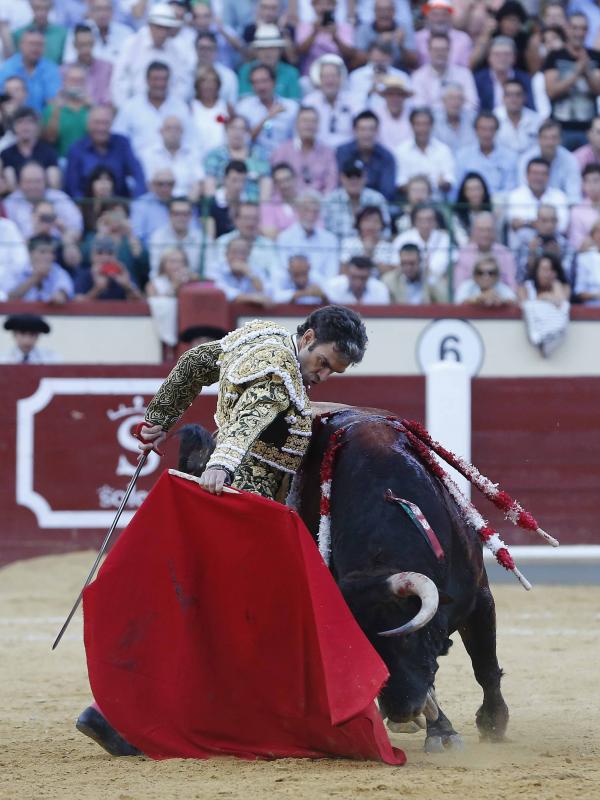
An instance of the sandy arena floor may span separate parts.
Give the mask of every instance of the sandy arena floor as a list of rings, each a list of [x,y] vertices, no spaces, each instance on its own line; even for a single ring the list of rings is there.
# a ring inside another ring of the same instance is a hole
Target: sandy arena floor
[[[529,800],[600,800],[600,704],[598,689],[600,587],[536,588],[528,594],[517,585],[497,587],[500,661],[505,670],[504,694],[511,711],[508,742],[500,745],[479,744],[473,718],[481,696],[460,640],[442,662],[437,689],[443,707],[465,739],[466,749],[461,754],[424,755],[422,734],[394,736],[394,742],[406,749],[408,766],[395,769],[370,762],[287,760],[249,763],[232,759],[154,762],[143,759],[113,759],[73,728],[74,720],[89,698],[79,615],[56,652],[49,651],[53,640],[94,558],[91,552],[23,561],[0,570],[0,694],[2,722],[0,726],[0,797],[4,800],[174,800],[232,798],[236,800],[309,799],[325,797],[433,800]]]

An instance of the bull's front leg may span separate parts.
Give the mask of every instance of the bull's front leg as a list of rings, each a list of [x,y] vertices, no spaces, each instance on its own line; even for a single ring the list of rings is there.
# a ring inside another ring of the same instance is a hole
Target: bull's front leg
[[[502,695],[500,686],[502,671],[498,663],[496,652],[496,624],[495,603],[486,578],[485,584],[479,588],[474,608],[471,614],[459,629],[462,640],[471,659],[475,677],[483,690],[483,702],[476,714],[476,722],[481,738],[497,742],[504,739],[509,717],[509,711]]]

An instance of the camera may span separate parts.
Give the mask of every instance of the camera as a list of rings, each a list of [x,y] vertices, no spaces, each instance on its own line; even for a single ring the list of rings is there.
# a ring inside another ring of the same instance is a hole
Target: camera
[[[323,13],[322,18],[322,26],[328,26],[334,24],[335,21],[333,12],[330,10],[328,10]]]

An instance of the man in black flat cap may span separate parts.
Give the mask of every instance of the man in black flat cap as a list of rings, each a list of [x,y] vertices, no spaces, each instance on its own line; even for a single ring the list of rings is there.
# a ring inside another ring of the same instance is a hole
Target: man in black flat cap
[[[0,355],[0,363],[9,364],[25,363],[30,364],[48,364],[57,362],[56,354],[52,351],[36,346],[40,335],[50,333],[50,327],[42,317],[32,314],[24,313],[9,316],[4,323],[4,328],[12,332],[15,342],[14,347],[6,353]]]

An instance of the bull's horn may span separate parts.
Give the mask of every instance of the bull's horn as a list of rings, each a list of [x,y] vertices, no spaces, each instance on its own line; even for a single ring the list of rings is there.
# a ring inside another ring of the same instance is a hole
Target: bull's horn
[[[439,596],[437,588],[433,581],[421,573],[409,572],[401,572],[392,575],[386,580],[393,594],[399,597],[415,595],[421,599],[421,608],[414,618],[402,626],[398,628],[380,632],[379,636],[392,636],[405,635],[416,631],[425,626],[433,617],[437,610],[439,602]]]

